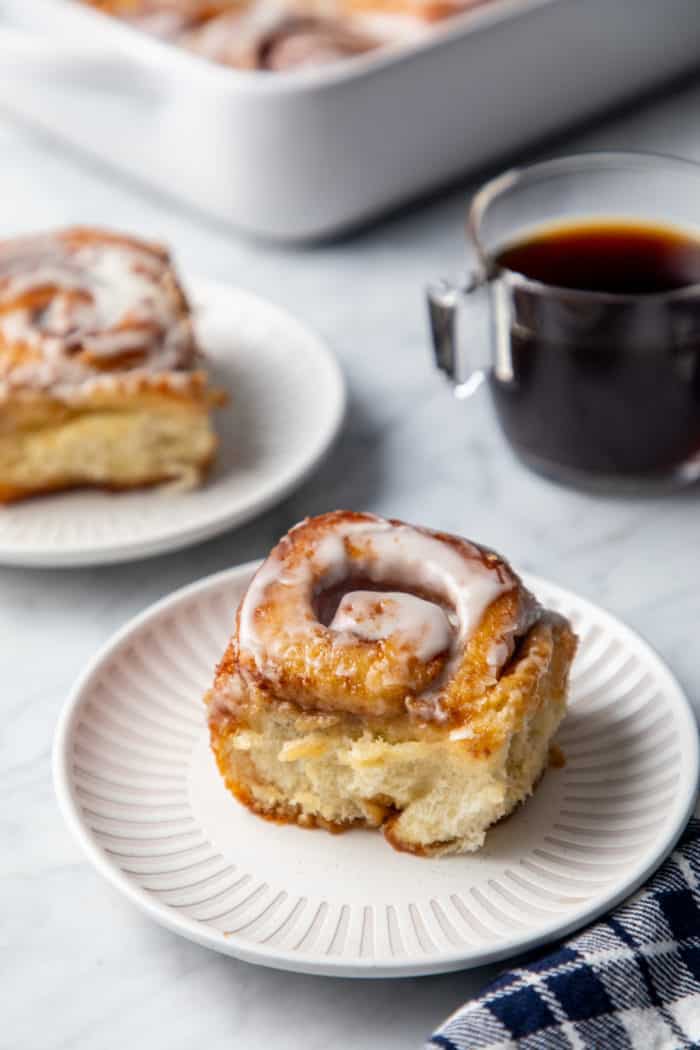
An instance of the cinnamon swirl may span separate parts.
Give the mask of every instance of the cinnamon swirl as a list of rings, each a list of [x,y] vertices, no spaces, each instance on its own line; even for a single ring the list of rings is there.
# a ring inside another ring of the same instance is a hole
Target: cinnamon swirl
[[[215,453],[216,440],[209,421],[209,409],[222,396],[211,390],[199,360],[188,303],[177,279],[167,251],[161,246],[113,233],[80,227],[0,242],[0,503],[70,487],[89,485],[119,489],[171,481],[198,483]]]
[[[277,72],[323,65],[364,53],[378,46],[380,41],[347,18],[331,17],[294,11],[277,0],[242,4],[236,9],[209,21],[181,37],[180,42],[182,46],[208,59],[234,68]]]
[[[457,853],[480,848],[488,828],[532,792],[546,765],[550,742],[565,712],[567,680],[577,641],[565,619],[543,609],[501,557],[461,538],[366,514],[335,512],[301,522],[282,539],[256,573],[238,609],[233,636],[206,699],[212,746],[222,777],[236,797],[263,817],[336,831],[358,824],[381,828],[393,847],[418,854]]]

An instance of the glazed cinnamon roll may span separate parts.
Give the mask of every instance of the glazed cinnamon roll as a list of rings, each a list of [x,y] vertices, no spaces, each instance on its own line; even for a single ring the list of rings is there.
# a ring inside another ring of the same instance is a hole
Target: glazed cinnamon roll
[[[211,406],[222,398],[210,388],[198,353],[188,304],[164,247],[137,239],[94,229],[74,228],[0,242],[0,503],[50,491],[88,485],[120,489],[171,481],[192,485],[200,480],[214,455],[217,443],[209,419]]]
[[[84,0],[84,2],[150,33],[176,43],[183,48],[219,64],[245,70],[279,71],[322,65],[369,51],[382,42],[338,12],[320,13],[304,0]]]
[[[212,747],[225,784],[241,802],[263,817],[337,831],[356,825],[380,827],[393,847],[422,855],[472,851],[482,846],[487,828],[529,795],[546,767],[550,742],[564,714],[569,670],[577,642],[566,619],[542,609],[505,561],[493,553],[461,538],[366,514],[335,512],[301,522],[281,540],[255,575],[239,607],[232,639],[206,698]]]
[[[181,45],[205,58],[234,68],[280,72],[323,65],[364,53],[378,47],[381,41],[353,24],[349,18],[327,17],[293,10],[278,0],[257,0],[208,21],[180,38]]]
[[[379,47],[407,42],[425,33],[432,24],[485,3],[489,0],[82,0],[91,5],[212,61],[238,69],[269,71],[284,71],[321,66],[368,52]]]

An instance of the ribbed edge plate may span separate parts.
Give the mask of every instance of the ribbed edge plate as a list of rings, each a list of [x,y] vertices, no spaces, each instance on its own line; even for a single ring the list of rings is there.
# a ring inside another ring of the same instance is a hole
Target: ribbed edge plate
[[[196,942],[249,961],[304,972],[350,976],[408,976],[480,965],[554,939],[588,922],[636,888],[672,848],[696,801],[698,746],[695,718],[676,681],[649,646],[609,614],[542,579],[526,579],[542,602],[570,617],[582,643],[573,670],[570,710],[558,738],[567,756],[564,769],[549,769],[532,799],[489,833],[486,846],[475,855],[431,860],[394,852],[377,832],[353,831],[341,836],[271,824],[253,816],[224,790],[209,750],[201,699],[231,633],[235,608],[255,566],[247,565],[210,577],[163,600],[128,625],[102,650],[74,689],[57,727],[54,755],[55,787],[65,818],[97,870],[156,921]]]
[[[215,383],[230,393],[230,403],[213,416],[221,444],[214,467],[202,488],[183,493],[159,488],[117,493],[84,490],[52,495],[0,509],[0,564],[58,567],[116,562],[158,554],[197,542],[243,523],[282,498],[314,469],[336,436],[345,412],[345,389],[341,370],[327,346],[290,314],[251,294],[226,284],[194,279],[185,282],[194,311],[197,334]]]

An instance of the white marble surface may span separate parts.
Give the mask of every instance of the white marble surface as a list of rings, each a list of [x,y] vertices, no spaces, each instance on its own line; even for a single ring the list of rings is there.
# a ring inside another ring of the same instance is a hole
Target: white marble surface
[[[428,363],[421,289],[425,280],[458,265],[467,185],[351,240],[299,253],[252,245],[207,226],[68,154],[0,118],[0,234],[74,221],[110,223],[168,239],[185,265],[204,274],[237,282],[288,307],[320,330],[337,349],[348,378],[352,402],[346,428],[328,463],[299,492],[255,523],[191,550],[132,565],[81,571],[0,570],[0,848],[3,878],[0,911],[0,1047],[15,1050],[121,1050],[129,1046],[166,1050],[251,1048],[372,1050],[417,1048],[433,1026],[485,981],[487,971],[403,981],[342,981],[267,971],[215,955],[154,926],[106,886],[83,859],[57,814],[50,779],[50,739],[62,701],[84,663],[118,626],[155,599],[208,573],[263,553],[280,533],[303,514],[341,506],[371,509],[466,533],[505,551],[519,566],[551,577],[608,607],[642,632],[670,663],[694,701],[700,703],[700,669],[697,656],[700,577],[697,492],[661,499],[592,498],[541,482],[514,463],[496,431],[485,392],[466,405],[455,403]],[[588,145],[650,148],[700,158],[700,85],[695,83],[558,144],[560,150]]]

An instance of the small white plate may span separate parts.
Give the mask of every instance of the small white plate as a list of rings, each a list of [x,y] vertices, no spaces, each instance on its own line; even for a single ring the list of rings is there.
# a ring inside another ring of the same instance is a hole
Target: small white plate
[[[55,789],[66,820],[98,871],[154,920],[194,941],[251,962],[316,974],[387,977],[435,973],[483,964],[558,938],[598,916],[634,890],[669,852],[693,810],[698,774],[698,742],[694,716],[676,681],[649,646],[609,614],[542,579],[527,580],[543,602],[569,615],[582,641],[573,671],[570,711],[558,737],[567,757],[565,768],[548,770],[532,799],[488,833],[486,846],[475,855],[427,860],[393,851],[378,832],[357,830],[338,836],[265,822],[250,813],[226,792],[209,749],[201,698],[233,627],[234,610],[255,566],[247,565],[210,577],[156,604],[127,626],[102,650],[76,686],[57,727],[54,754]]]
[[[194,279],[186,284],[195,312],[197,332],[214,382],[230,392],[230,404],[214,414],[221,445],[214,468],[202,487],[186,493],[157,489],[118,493],[82,490],[39,498],[0,509],[0,564],[31,566],[70,566],[103,564],[150,556],[198,542],[248,520],[282,498],[314,469],[336,436],[345,412],[345,388],[339,365],[325,344],[291,315],[256,296],[225,284]]]

